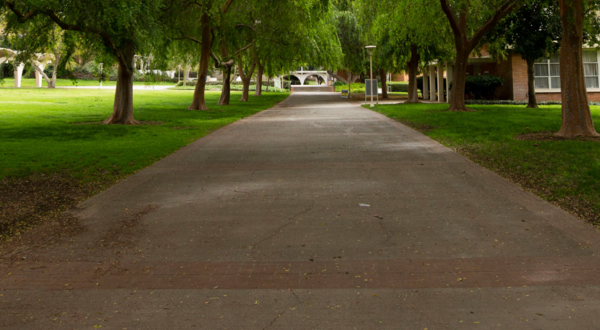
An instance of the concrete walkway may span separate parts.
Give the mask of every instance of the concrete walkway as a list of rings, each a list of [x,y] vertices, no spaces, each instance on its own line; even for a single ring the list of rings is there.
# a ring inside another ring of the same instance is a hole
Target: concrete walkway
[[[600,329],[600,262],[596,256],[600,238],[593,228],[413,130],[376,113],[341,100],[338,94],[295,94],[280,105],[215,132],[80,205],[77,215],[86,229],[67,244],[21,252],[13,257],[18,260],[0,276],[0,328],[7,329],[175,329]]]

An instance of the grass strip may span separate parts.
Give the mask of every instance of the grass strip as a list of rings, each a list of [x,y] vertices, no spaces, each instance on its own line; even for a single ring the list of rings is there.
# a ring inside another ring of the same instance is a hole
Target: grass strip
[[[526,109],[522,106],[492,105],[469,105],[473,112],[449,112],[447,104],[401,104],[397,105],[380,105],[373,109],[419,131],[464,155],[479,164],[492,170],[596,226],[600,226],[600,139],[583,139],[569,140],[553,138],[551,132],[558,132],[561,124],[561,106],[543,106],[539,109]],[[600,122],[600,106],[592,106],[592,113],[595,123]]]

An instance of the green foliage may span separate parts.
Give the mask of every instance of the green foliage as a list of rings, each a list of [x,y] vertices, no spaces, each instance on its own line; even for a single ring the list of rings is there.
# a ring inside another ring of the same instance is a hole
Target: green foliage
[[[343,56],[340,66],[341,69],[349,71],[355,74],[359,74],[365,71],[368,58],[367,52],[365,49],[366,43],[364,39],[365,36],[362,28],[358,21],[355,13],[350,5],[344,5],[335,12],[336,32],[341,45]]]
[[[485,38],[483,42],[492,44],[492,53],[499,53],[507,50],[511,50],[521,55],[525,60],[534,61],[540,58],[554,54],[558,51],[562,37],[562,28],[560,20],[560,10],[556,1],[536,1],[526,4],[517,11],[508,16]]]
[[[492,99],[496,89],[504,84],[504,79],[493,75],[480,75],[476,76],[466,76],[466,88],[465,93],[469,98],[474,99],[481,99],[488,100]]]
[[[387,85],[390,86],[391,90],[391,92],[397,92],[408,93],[409,86],[407,82],[387,82]]]
[[[542,141],[517,140],[518,135],[539,132],[557,132],[561,127],[561,106],[543,106],[539,109],[525,109],[521,105],[515,106],[469,105],[473,112],[455,112],[445,111],[449,105],[439,104],[418,104],[416,105],[403,105],[377,106],[375,110],[418,129],[425,127],[431,128],[425,134],[455,150],[459,150],[473,160],[535,191],[542,197],[552,202],[556,202],[580,215],[587,211],[594,217],[589,219],[600,225],[600,172],[599,167],[600,143],[590,141],[550,139]],[[591,106],[594,122],[600,122],[600,106]],[[579,211],[571,206],[573,202],[579,203]]]

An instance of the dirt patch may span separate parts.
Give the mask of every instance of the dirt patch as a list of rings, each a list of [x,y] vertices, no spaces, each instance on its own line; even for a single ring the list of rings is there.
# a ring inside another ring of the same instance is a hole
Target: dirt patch
[[[155,121],[138,121],[139,123],[138,127],[139,126],[156,126],[165,124],[163,122]],[[98,122],[96,121],[92,122],[83,122],[73,123],[73,125],[102,125],[105,123],[102,121]]]
[[[434,126],[431,126],[424,124],[414,122],[405,120],[400,120],[402,123],[410,127],[423,133],[427,133],[439,127]]]
[[[174,126],[173,129],[178,130],[192,130],[197,129],[197,127],[191,126]]]
[[[523,134],[515,136],[515,139],[519,140],[528,141],[541,141],[539,142],[548,141],[562,141],[575,140],[582,141],[595,142],[600,143],[600,137],[578,137],[570,139],[556,136],[554,132],[538,132],[532,133]]]
[[[156,209],[158,207],[154,205],[150,205],[139,211],[128,214],[122,219],[112,226],[100,239],[99,246],[108,248],[121,247],[130,247],[136,244],[136,233],[140,233],[140,229],[136,229],[141,223],[141,218]]]
[[[52,175],[36,174],[26,178],[18,178],[4,179],[0,181],[0,244],[21,237],[23,233],[27,232],[41,224],[45,224],[44,228],[32,232],[28,240],[42,242],[47,234],[50,240],[62,237],[69,237],[83,230],[74,218],[62,214],[94,194],[106,188],[114,182],[114,178],[89,182],[82,182],[66,174],[58,173]]]

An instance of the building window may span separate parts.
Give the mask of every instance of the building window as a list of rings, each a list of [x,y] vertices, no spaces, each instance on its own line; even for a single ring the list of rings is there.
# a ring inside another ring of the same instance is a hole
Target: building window
[[[560,61],[558,53],[550,58],[544,58],[536,61],[534,68],[535,84],[536,89],[560,89]],[[586,87],[589,89],[595,89],[600,88],[600,74],[598,56],[598,51],[583,51],[583,61]]]
[[[560,56],[557,54],[549,58],[544,58],[537,61],[534,66],[535,85],[536,89],[560,89]]]
[[[583,58],[586,87],[589,88],[599,88],[598,60],[597,51],[583,51]]]

